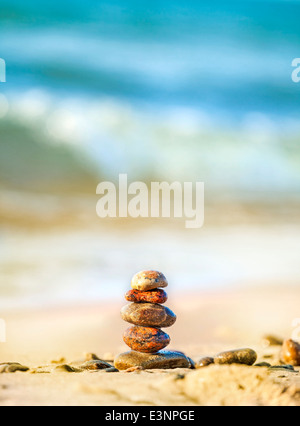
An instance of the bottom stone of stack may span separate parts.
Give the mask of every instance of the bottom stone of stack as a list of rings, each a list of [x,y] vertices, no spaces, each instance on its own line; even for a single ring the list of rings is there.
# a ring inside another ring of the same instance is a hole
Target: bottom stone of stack
[[[129,352],[122,353],[117,356],[114,361],[115,368],[119,370],[126,370],[133,367],[140,367],[144,369],[163,369],[186,368],[193,368],[191,360],[182,353],[173,351],[160,351],[154,354],[141,353],[134,351],[127,351]]]

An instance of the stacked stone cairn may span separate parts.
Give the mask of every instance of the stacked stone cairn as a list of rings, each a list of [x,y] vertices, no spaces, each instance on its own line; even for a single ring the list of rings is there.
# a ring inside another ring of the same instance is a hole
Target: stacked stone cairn
[[[180,352],[162,350],[170,343],[170,336],[160,329],[172,326],[176,320],[176,315],[168,308],[162,305],[167,301],[167,293],[162,289],[168,286],[167,278],[161,273],[156,271],[143,271],[136,274],[133,278],[131,284],[132,289],[126,293],[125,298],[130,303],[123,307],[121,311],[121,316],[123,320],[133,325],[125,331],[123,338],[124,342],[131,348],[131,351],[123,353],[117,356],[115,360],[115,367],[119,370],[125,370],[130,368],[139,367],[143,369],[151,369],[160,368],[164,369],[173,368],[191,368],[191,360]]]

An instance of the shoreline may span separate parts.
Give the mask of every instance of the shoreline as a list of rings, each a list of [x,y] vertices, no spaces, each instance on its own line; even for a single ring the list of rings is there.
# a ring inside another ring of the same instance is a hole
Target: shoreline
[[[225,297],[228,299],[237,293],[240,296],[257,292],[263,293],[266,296],[270,291],[274,293],[298,292],[299,280],[289,280],[285,282],[278,280],[277,282],[264,280],[263,282],[242,281],[238,281],[215,286],[195,289],[195,286],[184,289],[174,288],[168,298],[168,304],[180,300],[181,303],[190,305],[194,303],[197,304],[201,298],[208,300],[214,299],[223,301]],[[87,299],[83,301],[75,300],[68,302],[64,300],[57,302],[54,299],[50,304],[37,302],[30,304],[25,304],[17,306],[4,306],[1,307],[1,315],[6,317],[35,316],[40,313],[43,315],[48,314],[64,312],[71,313],[75,311],[85,312],[88,310],[95,312],[100,309],[109,312],[123,303],[126,303],[123,296],[130,287],[130,282],[123,293],[118,292],[118,295],[105,297],[104,299],[92,300]]]
[[[112,231],[116,228],[120,231],[145,229],[154,226],[160,229],[175,230],[179,232],[186,231],[185,224],[186,218],[153,218],[149,217],[145,218],[120,217],[100,219],[96,213],[96,207],[99,197],[96,193],[96,189],[99,182],[95,180],[94,184],[86,188],[86,192],[78,193],[59,193],[59,188],[54,188],[52,192],[34,191],[25,191],[21,189],[0,187],[0,214],[1,228],[24,230],[47,233],[50,226],[50,230],[66,230],[73,231],[79,228],[84,230],[93,229],[103,229],[107,227]],[[300,199],[297,193],[286,194],[284,198],[282,193],[269,195],[267,201],[263,195],[251,194],[241,196],[240,192],[229,192],[227,196],[218,192],[210,193],[210,197],[205,199],[205,212],[204,227],[236,226],[243,225],[254,226],[285,225],[287,218],[289,225],[299,226],[299,213]]]
[[[204,345],[214,345],[248,344],[259,344],[260,338],[265,334],[274,334],[288,339],[292,331],[292,321],[299,316],[297,300],[299,300],[300,290],[295,284],[284,287],[284,291],[279,283],[275,286],[257,284],[254,288],[249,286],[237,289],[237,286],[222,291],[218,289],[211,291],[184,291],[180,294],[172,293],[168,300],[168,306],[178,314],[178,319],[171,331],[172,341],[179,351],[180,346],[194,348],[193,354]],[[100,352],[96,349],[105,341],[105,351],[114,352],[120,348],[127,349],[121,340],[125,325],[120,316],[120,309],[126,302],[122,294],[119,299],[92,303],[79,303],[53,307],[23,308],[12,312],[2,311],[1,315],[7,324],[7,343],[1,345],[0,361],[5,361],[4,354],[13,353],[17,356],[18,352],[17,347],[24,354],[23,348],[27,348],[26,353],[30,356],[30,347],[37,340],[46,344],[47,340],[60,341],[57,352],[57,357],[63,349],[63,340],[69,353],[76,339],[76,334],[81,333],[82,344],[74,344],[74,351],[78,354],[82,352]],[[46,351],[41,344],[40,354],[48,355]],[[50,352],[55,355],[55,349]],[[99,336],[95,340],[94,335]]]

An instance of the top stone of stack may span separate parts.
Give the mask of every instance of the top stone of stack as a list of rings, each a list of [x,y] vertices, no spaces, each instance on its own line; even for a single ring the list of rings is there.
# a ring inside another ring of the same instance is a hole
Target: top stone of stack
[[[132,278],[131,285],[132,289],[142,291],[147,291],[159,288],[164,288],[168,286],[168,283],[166,277],[160,272],[149,270],[151,271],[142,271],[133,276],[133,280]]]

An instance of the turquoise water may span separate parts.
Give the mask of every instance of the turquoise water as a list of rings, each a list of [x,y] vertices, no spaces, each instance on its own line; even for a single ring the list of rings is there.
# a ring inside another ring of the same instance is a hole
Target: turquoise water
[[[185,1],[144,2],[138,1],[32,1],[1,1],[1,33],[0,54],[7,62],[7,81],[0,88],[0,141],[0,178],[3,185],[30,190],[46,190],[60,179],[69,189],[74,179],[89,187],[94,178],[103,177],[116,180],[119,173],[127,172],[132,179],[205,180],[209,191],[230,192],[240,197],[246,192],[257,198],[264,194],[298,194],[300,187],[299,147],[300,133],[300,85],[291,82],[292,60],[299,55],[300,29],[299,25],[300,1]],[[15,153],[24,158],[31,148],[40,154],[27,160],[28,168],[21,167]],[[39,145],[51,146],[53,153],[53,167],[49,166],[48,150]],[[7,149],[14,138],[14,149]]]
[[[61,201],[49,199],[47,193],[88,193],[94,196],[99,179],[117,180],[120,173],[127,173],[129,180],[205,181],[206,198],[239,200],[243,198],[266,202],[269,198],[278,201],[300,197],[300,86],[291,80],[292,60],[300,56],[300,1],[277,0],[209,1],[112,1],[78,0],[66,1],[0,0],[0,57],[6,60],[8,82],[0,84],[0,176],[1,202],[8,212],[47,216],[48,204],[60,214]],[[120,299],[128,288],[131,276],[140,269],[155,268],[164,271],[170,280],[170,291],[223,288],[230,284],[290,282],[299,281],[299,228],[290,226],[288,216],[284,227],[202,230],[191,239],[191,233],[181,237],[172,233],[156,234],[145,229],[142,234],[101,232],[34,234],[1,228],[0,249],[1,307],[92,300],[114,297]],[[44,197],[34,196],[33,191],[45,192]],[[145,248],[144,240],[152,241]],[[222,218],[223,211],[215,213]]]

